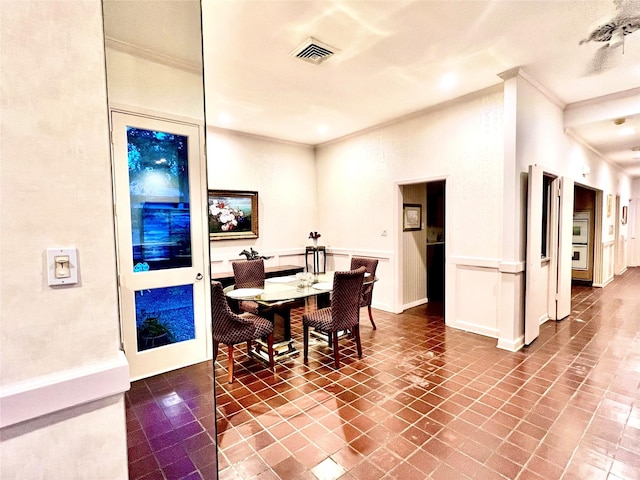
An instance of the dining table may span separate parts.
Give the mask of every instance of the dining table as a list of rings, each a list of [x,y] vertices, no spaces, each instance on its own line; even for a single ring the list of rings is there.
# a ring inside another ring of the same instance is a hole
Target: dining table
[[[299,354],[291,334],[291,309],[310,304],[310,300],[315,299],[315,308],[319,309],[330,306],[330,296],[333,285],[334,271],[330,271],[323,273],[314,273],[308,272],[269,278],[265,279],[263,288],[242,288],[236,289],[234,284],[224,288],[224,292],[231,304],[241,300],[253,300],[259,304],[259,314],[274,322],[274,355],[276,360],[282,360]],[[257,341],[252,353],[268,362],[267,347],[265,341]],[[377,281],[377,277],[371,278],[370,273],[365,273],[363,285]]]

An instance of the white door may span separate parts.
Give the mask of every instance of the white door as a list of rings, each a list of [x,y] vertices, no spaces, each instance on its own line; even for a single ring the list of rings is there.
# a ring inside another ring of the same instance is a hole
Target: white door
[[[112,116],[118,257],[122,337],[132,380],[146,377],[202,361],[207,358],[206,281],[204,235],[200,132],[198,126],[114,112]]]
[[[526,269],[525,302],[525,344],[528,345],[538,337],[540,324],[549,319],[561,319],[570,314],[571,290],[571,260],[573,208],[573,181],[544,171],[541,166],[533,165],[529,167],[528,186]]]
[[[527,228],[526,269],[525,300],[525,345],[529,344],[539,336],[539,325],[547,316],[547,283],[542,265],[542,238],[543,198],[543,169],[536,165],[529,166],[528,181]]]
[[[573,232],[574,180],[563,176],[560,180],[560,188],[558,194],[559,213],[558,230],[557,254],[554,259],[557,266],[557,279],[555,301],[555,320],[560,320],[568,316],[571,310],[571,287],[572,265],[572,236]]]

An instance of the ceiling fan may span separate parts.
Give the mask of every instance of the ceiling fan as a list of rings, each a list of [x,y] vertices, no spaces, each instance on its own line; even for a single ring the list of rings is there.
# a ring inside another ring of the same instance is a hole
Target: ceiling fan
[[[614,0],[615,7],[615,12],[612,17],[607,18],[598,22],[597,26],[591,30],[587,38],[580,41],[580,45],[589,42],[600,42],[604,44],[597,50],[586,74],[593,74],[601,72],[604,68],[609,57],[615,48],[622,46],[624,54],[624,37],[640,29],[640,0]]]

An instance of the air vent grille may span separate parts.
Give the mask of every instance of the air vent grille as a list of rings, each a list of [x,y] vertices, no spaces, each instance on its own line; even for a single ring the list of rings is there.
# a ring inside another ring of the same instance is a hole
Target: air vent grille
[[[314,38],[310,37],[299,47],[294,50],[291,55],[307,62],[312,63],[317,65],[323,62],[330,57],[334,55],[338,50]]]

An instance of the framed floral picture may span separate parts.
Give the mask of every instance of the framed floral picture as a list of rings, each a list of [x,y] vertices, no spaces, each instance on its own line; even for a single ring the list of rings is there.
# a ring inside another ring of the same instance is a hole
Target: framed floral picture
[[[258,191],[208,190],[208,219],[210,240],[225,240],[259,238],[258,210]]]

